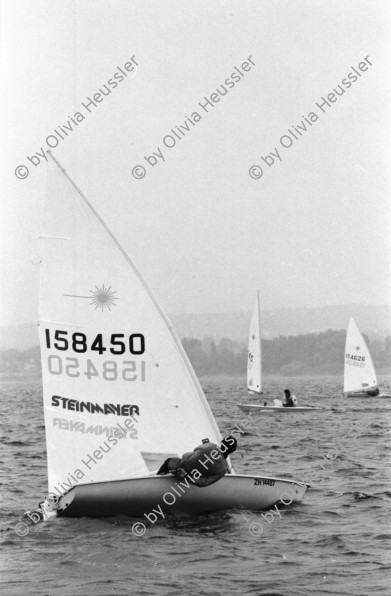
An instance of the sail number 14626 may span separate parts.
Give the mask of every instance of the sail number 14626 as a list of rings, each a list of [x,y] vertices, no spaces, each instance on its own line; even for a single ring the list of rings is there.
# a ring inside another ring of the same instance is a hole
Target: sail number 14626
[[[55,330],[53,337],[49,329],[45,329],[46,346],[49,350],[53,348],[60,351],[72,351],[76,353],[96,352],[101,355],[107,351],[114,355],[122,355],[128,352],[134,355],[142,355],[145,351],[145,340],[144,335],[137,333],[126,336],[123,334],[111,334],[110,341],[105,342],[101,333],[97,334],[93,341],[89,341],[86,335],[80,332],[69,333],[64,330]]]

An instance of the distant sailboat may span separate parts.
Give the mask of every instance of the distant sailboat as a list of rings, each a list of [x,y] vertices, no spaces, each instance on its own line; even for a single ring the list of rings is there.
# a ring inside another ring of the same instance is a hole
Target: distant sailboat
[[[261,328],[260,299],[258,290],[257,297],[254,306],[250,326],[248,349],[247,370],[247,389],[250,394],[261,396],[263,394],[262,387],[262,351]],[[282,401],[278,399],[274,399],[274,406],[254,404],[237,404],[242,411],[249,412],[253,411],[285,413],[302,412],[320,410],[321,408],[306,406],[283,407]]]
[[[262,357],[261,334],[261,325],[260,304],[259,291],[257,291],[257,298],[254,305],[250,327],[248,350],[247,369],[247,388],[248,392],[257,395],[262,395]]]
[[[45,519],[53,516],[53,507],[59,515],[73,517],[125,514],[136,517],[143,516],[159,505],[168,514],[197,514],[236,508],[262,510],[280,502],[281,495],[290,488],[295,500],[301,500],[307,488],[307,484],[291,480],[234,474],[233,469],[217,483],[202,489],[187,482],[186,491],[175,484],[176,476],[156,476],[156,470],[165,459],[192,450],[206,438],[220,445],[221,435],[209,405],[173,327],[132,261],[90,203],[52,156],[59,169],[45,207],[40,298],[40,339],[42,362],[44,407],[47,449],[49,498],[41,505]],[[176,498],[172,491],[176,487],[181,491]]]
[[[353,318],[350,317],[346,338],[345,351],[344,378],[344,386],[343,393],[345,397],[384,398],[390,398],[391,396],[384,394],[380,394],[375,368],[367,345]]]

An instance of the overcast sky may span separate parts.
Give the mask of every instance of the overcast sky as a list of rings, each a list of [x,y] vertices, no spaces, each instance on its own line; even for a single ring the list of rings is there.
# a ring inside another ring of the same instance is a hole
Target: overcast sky
[[[390,304],[390,169],[390,91],[389,2],[367,0],[206,1],[85,0],[4,0],[1,6],[1,87],[3,127],[1,264],[2,303],[0,325],[28,323],[37,320],[39,264],[38,238],[46,172],[44,157],[36,167],[27,158],[49,148],[46,138],[65,125],[73,127],[52,151],[90,200],[138,266],[167,313],[251,310],[257,288],[261,291],[262,309],[354,303]],[[90,113],[83,105],[133,57],[139,67],[117,84]],[[237,70],[242,73],[227,94],[206,111],[199,106]],[[317,105],[344,79],[350,81],[350,87],[323,111]],[[163,158],[153,167],[143,158],[161,150]],[[277,148],[279,156],[270,167],[261,159]],[[262,178],[252,179],[248,171],[252,165],[262,166]],[[17,166],[28,166],[29,176],[19,180],[14,173]],[[131,170],[138,165],[145,167],[145,178],[135,179]],[[85,118],[76,125],[68,122],[78,111]],[[244,72],[241,66],[251,56],[251,70]],[[353,66],[362,76],[347,78]],[[358,68],[367,57],[367,70]],[[318,116],[309,125],[310,111]]]

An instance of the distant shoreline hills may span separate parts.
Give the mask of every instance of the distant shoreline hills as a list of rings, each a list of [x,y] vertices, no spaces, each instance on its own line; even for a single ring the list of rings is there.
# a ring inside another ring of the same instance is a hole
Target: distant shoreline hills
[[[371,305],[353,304],[308,308],[289,308],[261,311],[262,338],[266,339],[320,333],[329,330],[346,330],[350,316],[353,316],[361,332],[367,335],[370,339],[383,340],[391,333],[391,305]],[[229,313],[214,313],[176,314],[170,315],[170,319],[181,339],[187,337],[198,339],[209,337],[217,340],[227,338],[236,341],[247,341],[251,316],[251,312],[244,311]]]
[[[317,333],[321,333],[328,330],[346,330],[350,315],[354,317],[359,328],[364,333],[372,340],[384,340],[386,336],[391,334],[391,305],[373,305],[353,304],[308,308],[304,307],[294,308],[275,309],[261,312],[263,339],[272,339],[276,337],[285,337]],[[247,342],[248,332],[251,316],[251,311],[219,313],[170,314],[169,317],[181,339],[186,338],[203,339],[207,337],[216,340],[226,338],[234,341]],[[33,323],[13,326],[0,326],[0,349],[16,349],[23,350],[38,344],[38,326]]]

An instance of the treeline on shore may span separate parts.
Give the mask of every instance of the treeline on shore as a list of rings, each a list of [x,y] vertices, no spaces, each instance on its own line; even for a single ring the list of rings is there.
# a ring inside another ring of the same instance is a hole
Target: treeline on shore
[[[263,373],[268,374],[290,375],[319,374],[331,374],[342,375],[344,363],[345,331],[328,330],[322,333],[314,333],[296,336],[282,337],[262,341]],[[242,375],[246,374],[247,358],[247,345],[243,342],[237,342],[227,339],[216,341],[212,338],[197,339],[185,338],[182,343],[197,375]],[[14,349],[0,350],[0,373],[1,377],[35,375],[40,375],[40,351],[38,345],[23,351]],[[370,342],[366,338],[377,371],[389,372],[391,365],[391,336],[387,336],[384,342],[377,340]]]
[[[275,338],[268,340],[262,340],[262,369],[265,374],[295,375],[310,374],[343,374],[346,331],[329,330],[322,333],[314,333],[303,335]],[[217,343],[212,339],[206,338],[202,341],[195,339],[184,339],[183,344],[197,375],[236,374],[245,374],[248,354],[246,345],[224,339]],[[376,369],[385,371],[391,369],[391,336],[387,336],[384,342],[378,340],[371,342],[366,338]]]

